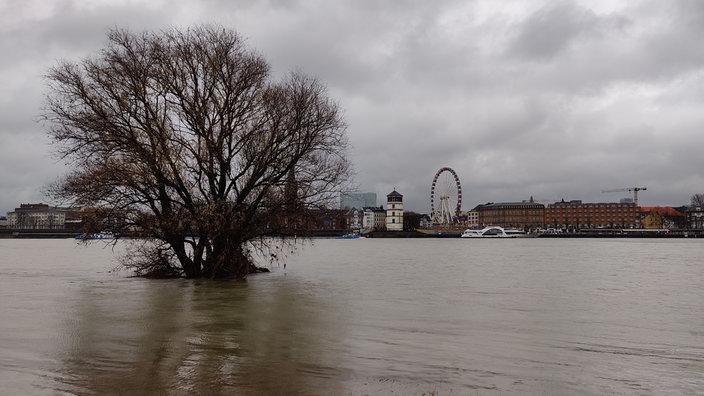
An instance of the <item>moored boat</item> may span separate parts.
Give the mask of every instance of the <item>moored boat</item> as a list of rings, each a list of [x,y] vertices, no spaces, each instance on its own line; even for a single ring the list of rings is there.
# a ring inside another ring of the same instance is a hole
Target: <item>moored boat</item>
[[[499,226],[488,226],[480,230],[474,229],[467,229],[462,233],[461,237],[466,238],[510,238],[521,237],[526,235],[526,233],[520,230],[512,229],[506,230]]]
[[[482,236],[482,230],[470,229],[466,229],[461,235],[462,238],[477,238]]]
[[[109,232],[99,232],[101,233],[89,234],[80,234],[75,236],[75,239],[82,240],[108,240],[115,239],[116,237],[113,233]]]
[[[361,235],[358,233],[350,233],[352,234],[347,234],[339,236],[338,239],[356,239],[361,238]]]
[[[505,234],[509,237],[524,237],[528,235],[525,231],[518,229],[504,229]]]

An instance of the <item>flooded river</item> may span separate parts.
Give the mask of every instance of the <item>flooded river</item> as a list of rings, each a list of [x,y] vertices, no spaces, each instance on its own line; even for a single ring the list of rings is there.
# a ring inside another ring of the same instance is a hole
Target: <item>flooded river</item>
[[[515,239],[472,240],[458,239],[322,239],[272,267],[272,273],[252,276],[245,282],[134,279],[113,270],[122,243],[114,251],[98,243],[84,248],[72,240],[0,240],[0,394],[17,395],[95,394],[186,395],[275,394],[298,395],[505,395],[704,394],[704,239]]]

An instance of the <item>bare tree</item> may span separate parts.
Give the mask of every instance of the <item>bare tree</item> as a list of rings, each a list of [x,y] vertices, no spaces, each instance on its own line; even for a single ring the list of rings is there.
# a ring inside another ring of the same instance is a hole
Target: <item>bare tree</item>
[[[97,56],[76,62],[63,61],[48,71],[49,88],[44,115],[58,154],[72,163],[75,170],[51,189],[55,197],[72,199],[76,203],[127,213],[127,226],[137,226],[152,242],[148,249],[140,250],[129,264],[143,274],[147,272],[189,277],[244,277],[253,270],[250,248],[266,249],[271,247],[262,236],[292,228],[312,209],[326,207],[336,199],[350,177],[345,126],[338,105],[329,98],[325,87],[315,79],[293,72],[280,82],[271,81],[269,64],[259,55],[246,48],[238,33],[218,26],[200,26],[196,28],[136,34],[118,28],[108,33],[108,45]]]
[[[691,206],[698,207],[704,207],[704,194],[698,193],[693,195],[692,195],[690,200]]]

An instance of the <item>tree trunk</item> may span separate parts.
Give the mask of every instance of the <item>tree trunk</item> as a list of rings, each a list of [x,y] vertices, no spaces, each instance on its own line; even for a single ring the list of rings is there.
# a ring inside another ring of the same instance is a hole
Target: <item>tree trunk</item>
[[[202,276],[213,279],[232,278],[244,278],[250,271],[250,267],[253,265],[250,259],[245,253],[241,243],[224,236],[225,237],[218,237],[214,239],[212,252],[204,261]]]

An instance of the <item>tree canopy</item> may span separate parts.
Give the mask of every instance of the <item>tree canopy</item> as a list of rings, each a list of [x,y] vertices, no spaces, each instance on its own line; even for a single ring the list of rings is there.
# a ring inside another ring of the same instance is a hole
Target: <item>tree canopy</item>
[[[174,29],[136,34],[119,28],[109,32],[106,46],[98,55],[75,62],[61,61],[47,72],[49,86],[44,115],[56,152],[72,165],[71,172],[51,189],[55,197],[125,215],[126,226],[139,228],[148,238],[148,249],[141,249],[128,264],[142,273],[157,271],[164,274],[189,277],[243,277],[252,270],[251,248],[271,247],[264,235],[290,228],[313,209],[327,207],[345,187],[352,171],[347,157],[346,127],[338,104],[330,98],[324,85],[299,71],[290,73],[280,81],[273,81],[269,64],[257,53],[247,48],[237,32],[218,26],[200,26],[184,30]]]

